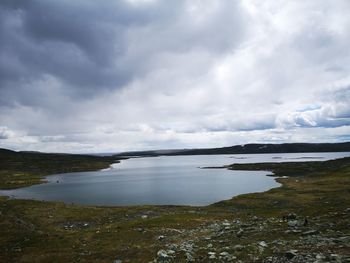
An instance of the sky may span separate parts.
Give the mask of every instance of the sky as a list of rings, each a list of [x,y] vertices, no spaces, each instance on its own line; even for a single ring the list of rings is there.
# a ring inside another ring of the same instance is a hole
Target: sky
[[[83,153],[114,152],[137,150],[216,147],[250,143],[322,142],[341,142],[350,140],[350,0],[176,0],[74,0],[0,0],[0,147],[18,150]]]

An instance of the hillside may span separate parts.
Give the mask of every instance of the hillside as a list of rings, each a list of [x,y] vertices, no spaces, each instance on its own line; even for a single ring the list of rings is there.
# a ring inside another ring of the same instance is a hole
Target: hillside
[[[228,147],[216,148],[190,149],[173,150],[153,151],[144,151],[126,152],[115,155],[116,156],[155,156],[164,155],[168,156],[175,155],[199,155],[222,154],[246,154],[269,153],[286,153],[319,152],[343,152],[350,151],[350,142],[346,142],[344,143],[296,143],[274,144],[255,144],[237,145]]]
[[[52,174],[70,172],[75,172],[96,170],[108,167],[111,164],[118,161],[118,158],[112,157],[103,157],[86,155],[68,154],[58,154],[34,152],[17,152],[5,149],[0,149],[0,189],[7,189],[21,187],[43,182],[42,180],[44,176]]]

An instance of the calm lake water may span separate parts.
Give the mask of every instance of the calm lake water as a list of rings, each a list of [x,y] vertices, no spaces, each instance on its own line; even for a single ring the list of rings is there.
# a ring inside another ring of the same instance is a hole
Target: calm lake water
[[[93,172],[70,173],[48,176],[48,183],[9,191],[0,191],[0,194],[18,198],[42,200],[93,205],[141,205],[145,204],[158,205],[206,205],[230,198],[240,194],[264,191],[279,186],[273,177],[266,176],[270,172],[260,171],[231,171],[224,169],[200,169],[200,167],[211,166],[220,166],[235,163],[281,162],[322,161],[350,156],[350,151],[340,153],[303,153],[281,154],[257,154],[235,155],[207,155],[137,158],[126,160],[114,165],[109,169]]]

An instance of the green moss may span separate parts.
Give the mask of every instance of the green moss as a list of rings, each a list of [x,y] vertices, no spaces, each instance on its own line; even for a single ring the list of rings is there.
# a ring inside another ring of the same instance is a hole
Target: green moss
[[[349,234],[348,224],[332,213],[339,213],[350,206],[349,184],[350,180],[350,158],[325,162],[237,165],[231,166],[230,169],[260,170],[274,171],[275,176],[287,175],[291,177],[278,179],[282,186],[265,192],[241,195],[206,207],[160,206],[100,207],[71,205],[55,202],[47,202],[24,200],[11,200],[0,196],[0,262],[112,262],[117,258],[127,262],[147,262],[153,259],[159,249],[163,249],[166,242],[177,244],[201,236],[205,236],[207,231],[193,231],[216,221],[239,219],[245,223],[253,215],[264,219],[279,218],[290,212],[295,212],[301,217],[322,217],[323,222],[334,222],[334,229],[344,234]],[[102,163],[87,165],[85,158],[73,163],[65,157],[56,163],[60,168],[49,168],[45,160],[36,160],[28,171],[26,165],[13,166],[9,164],[5,165],[9,178],[25,178],[25,182],[30,182],[25,174],[36,169],[43,175],[55,169],[70,170],[107,165],[113,160],[104,159]],[[265,257],[273,255],[273,251],[268,248],[261,253],[252,245],[262,240],[269,242],[280,238],[286,227],[277,221],[273,221],[269,229],[254,233],[247,237],[239,239],[232,234],[219,246],[241,244],[250,249],[250,253]],[[249,261],[247,252],[239,252],[235,254],[245,262]],[[298,235],[282,236],[287,240],[298,240]],[[197,256],[206,256],[208,251],[200,249]],[[185,255],[179,255],[177,262],[185,262]],[[158,240],[159,235],[166,236],[165,241]],[[210,242],[216,243],[215,239]]]
[[[109,167],[109,165],[118,161],[118,159],[111,157],[103,157],[83,155],[63,154],[26,153],[20,152],[0,151],[0,189],[12,189],[36,184],[43,183],[43,177],[49,175],[53,174],[71,172],[90,171],[97,170]]]

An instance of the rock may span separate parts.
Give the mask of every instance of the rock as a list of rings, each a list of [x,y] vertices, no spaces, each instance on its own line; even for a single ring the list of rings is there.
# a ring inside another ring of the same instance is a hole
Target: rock
[[[236,259],[236,257],[225,251],[223,252],[222,252],[218,255],[220,255],[220,259],[224,259],[230,261],[234,259]]]
[[[161,240],[165,239],[165,236],[163,235],[161,235],[157,237],[157,240],[161,241]]]
[[[236,245],[232,248],[236,251],[242,251],[244,248],[244,246],[240,245]]]
[[[143,219],[147,219],[148,217],[148,215],[142,215],[141,218]]]
[[[122,263],[122,260],[118,259],[116,259],[116,261],[115,259],[113,263]]]
[[[243,230],[241,229],[239,229],[236,234],[237,238],[238,236],[239,238],[243,236]]]
[[[186,261],[189,262],[194,262],[195,261],[191,253],[187,252],[186,252],[185,256],[186,254]]]
[[[286,217],[286,218],[288,221],[291,220],[296,220],[297,219],[297,215],[294,213],[289,213]]]
[[[216,252],[208,252],[209,258],[210,259],[216,259]]]
[[[174,251],[178,250],[178,245],[176,244],[168,244],[167,246],[170,250],[174,250]]]
[[[297,250],[290,250],[285,253],[285,257],[290,260],[297,256]]]
[[[286,234],[295,233],[301,233],[302,231],[301,230],[293,229],[291,230],[286,230],[285,232]]]
[[[310,231],[306,231],[301,234],[304,236],[310,235],[314,235],[318,234],[318,231],[316,230],[308,230]]]
[[[158,260],[161,261],[167,261],[173,257],[169,255],[167,251],[163,250],[159,250],[157,253]]]
[[[296,220],[290,220],[292,221],[288,221],[288,223],[287,223],[289,227],[294,227],[298,226],[298,221]]]
[[[265,247],[264,248],[268,247],[267,243],[265,241],[261,241],[257,244],[261,247]]]
[[[254,221],[259,221],[259,218],[257,216],[253,216],[252,219]]]
[[[325,259],[325,256],[321,254],[317,254],[316,257],[316,259],[321,260]]]

